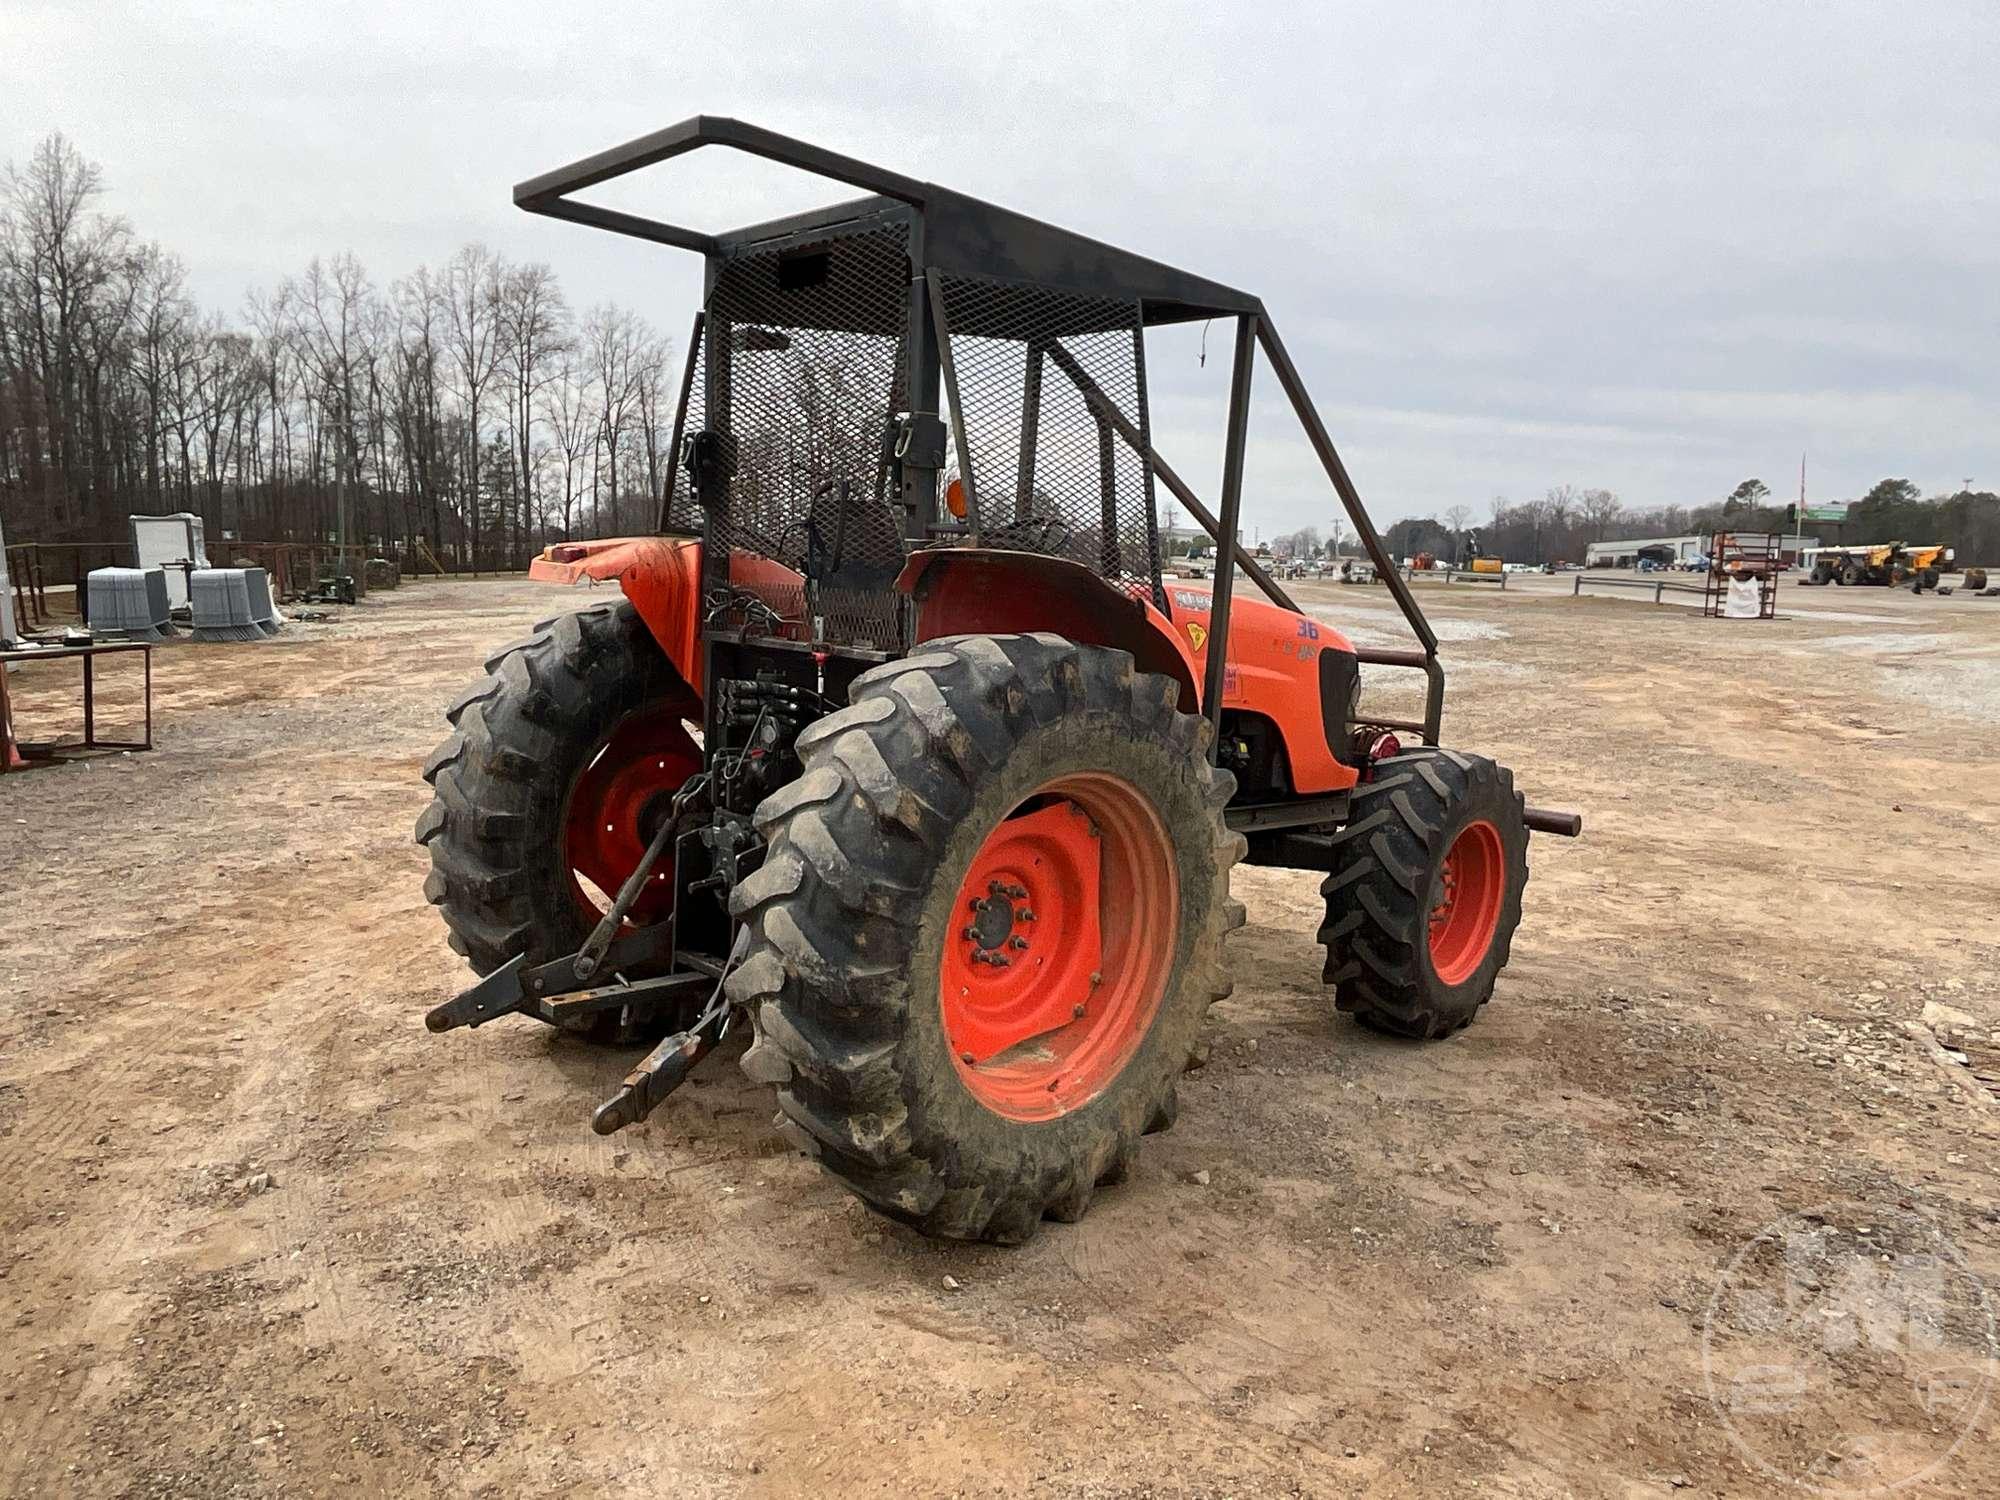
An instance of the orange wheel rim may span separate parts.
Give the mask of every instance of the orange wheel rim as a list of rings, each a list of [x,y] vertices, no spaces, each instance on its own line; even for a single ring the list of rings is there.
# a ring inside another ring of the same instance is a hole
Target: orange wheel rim
[[[1130,1061],[1158,1014],[1179,937],[1179,889],[1173,849],[1159,815],[1133,785],[1107,773],[1084,773],[1052,780],[1027,797],[991,830],[975,854],[956,896],[939,973],[943,1025],[960,1080],[985,1107],[1012,1120],[1035,1121],[1057,1118],[1097,1099]]]
[[[1455,986],[1470,978],[1487,956],[1497,929],[1506,881],[1504,850],[1498,829],[1491,821],[1479,820],[1462,829],[1447,852],[1439,874],[1436,900],[1429,914],[1428,937],[1432,967],[1441,983]]]
[[[610,901],[638,864],[680,786],[700,768],[701,754],[684,727],[679,705],[657,705],[624,717],[614,728],[572,785],[564,825],[562,857],[573,897],[586,924],[594,925],[604,910],[582,885],[585,878]],[[662,858],[629,913],[634,923],[662,920],[672,911],[674,862],[671,849]]]

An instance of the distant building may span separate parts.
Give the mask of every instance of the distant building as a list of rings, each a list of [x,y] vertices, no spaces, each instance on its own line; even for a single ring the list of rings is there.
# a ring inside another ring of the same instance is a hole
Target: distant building
[[[1785,535],[1780,537],[1780,560],[1787,564],[1804,565],[1804,554],[1809,551],[1817,551],[1822,545],[1818,535],[1804,536]]]
[[[1665,564],[1688,561],[1708,555],[1711,549],[1711,538],[1703,534],[1659,538],[1643,538],[1593,542],[1586,545],[1584,563],[1587,568],[1634,567],[1642,559]],[[1800,550],[1818,547],[1817,536],[1782,535],[1780,539],[1781,559],[1787,563],[1797,562]]]
[[[1709,547],[1709,538],[1700,534],[1673,537],[1626,539],[1588,543],[1585,550],[1584,565],[1588,568],[1633,567],[1643,558],[1666,563],[1690,560],[1705,555]]]

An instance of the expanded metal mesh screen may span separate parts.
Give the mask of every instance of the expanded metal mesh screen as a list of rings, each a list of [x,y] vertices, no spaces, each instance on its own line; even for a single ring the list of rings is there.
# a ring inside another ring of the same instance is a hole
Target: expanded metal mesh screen
[[[901,504],[888,489],[883,443],[892,414],[904,407],[904,346],[911,275],[905,226],[891,224],[799,246],[738,257],[720,268],[709,299],[703,363],[686,430],[715,429],[733,440],[735,470],[725,504],[707,517],[709,593],[717,625],[760,624],[750,596],[809,637],[889,652],[904,646],[904,602],[892,586],[906,551]],[[792,581],[730,559],[738,551],[775,561],[814,584]],[[682,475],[670,517],[698,515]]]
[[[668,534],[701,536],[706,523],[693,491],[692,480],[682,463],[680,452],[672,455],[666,503],[662,513],[662,531]],[[704,317],[694,359],[686,368],[686,383],[678,394],[676,429],[685,441],[686,436],[702,431],[705,425],[706,321]]]
[[[1135,302],[1094,298],[1034,285],[949,276],[940,280],[966,450],[957,456],[962,476],[969,473],[984,544],[1067,557],[1109,577],[1142,581],[1157,594],[1161,584],[1153,475],[1119,424],[1151,446],[1140,310]]]
[[[727,260],[717,271],[708,302],[700,359],[685,397],[684,431],[722,434],[734,468],[722,503],[706,510],[677,461],[666,509],[666,529],[706,535],[708,623],[894,652],[908,644],[907,604],[892,586],[910,548],[908,519],[892,489],[884,440],[894,415],[906,408],[906,339],[912,278],[906,225],[890,222]],[[952,461],[971,491],[982,544],[1069,558],[1108,578],[1141,582],[1163,606],[1154,477],[1137,450],[1151,444],[1140,309],[1135,302],[1085,296],[1037,285],[947,275],[938,281],[957,392]]]

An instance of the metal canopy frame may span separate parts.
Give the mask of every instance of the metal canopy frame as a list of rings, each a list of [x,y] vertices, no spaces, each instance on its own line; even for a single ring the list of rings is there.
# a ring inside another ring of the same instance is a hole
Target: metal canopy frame
[[[1146,327],[1211,318],[1237,319],[1219,515],[1211,511],[1055,339],[1036,346],[1028,363],[1030,383],[1039,391],[1045,362],[1075,385],[1097,422],[1107,476],[1114,433],[1209,533],[1218,547],[1203,704],[1212,721],[1220,717],[1227,630],[1236,572],[1240,567],[1275,604],[1297,611],[1297,605],[1240,544],[1240,508],[1253,364],[1261,348],[1360,539],[1421,647],[1421,651],[1357,651],[1363,663],[1422,669],[1428,680],[1422,732],[1427,743],[1438,743],[1444,687],[1435,634],[1392,561],[1262,302],[1248,293],[986,202],[731,118],[699,115],[517,184],[512,197],[523,210],[703,254],[711,289],[719,266],[738,254],[863,221],[893,219],[908,223],[912,280],[908,298],[906,397],[913,413],[937,420],[941,380],[953,382],[949,334],[980,335],[979,326],[948,327],[937,278],[954,275],[1030,285],[1135,305],[1138,334]],[[704,232],[577,200],[572,195],[706,146],[725,146],[860,190],[865,196],[721,233]],[[937,468],[906,467],[901,500],[924,536],[937,529]],[[675,431],[683,425],[702,325],[698,316]],[[978,495],[968,476],[968,533],[976,542],[982,529]],[[961,455],[966,452],[958,402],[950,402]],[[1023,456],[1032,456],[1034,424],[1022,423]]]

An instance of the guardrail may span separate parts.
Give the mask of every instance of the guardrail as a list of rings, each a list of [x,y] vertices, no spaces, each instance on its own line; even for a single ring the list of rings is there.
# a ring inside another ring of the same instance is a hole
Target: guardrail
[[[1574,579],[1573,596],[1578,596],[1585,585],[1600,587],[1650,589],[1654,592],[1656,605],[1662,603],[1664,591],[1669,590],[1700,595],[1705,594],[1705,589],[1693,585],[1669,581],[1663,578],[1651,580],[1637,579],[1594,578],[1579,572]]]
[[[1507,584],[1507,573],[1477,572],[1465,569],[1438,568],[1420,569],[1405,566],[1399,569],[1406,581],[1430,581],[1440,579],[1447,585],[1460,580],[1481,583],[1495,583],[1504,590]]]

